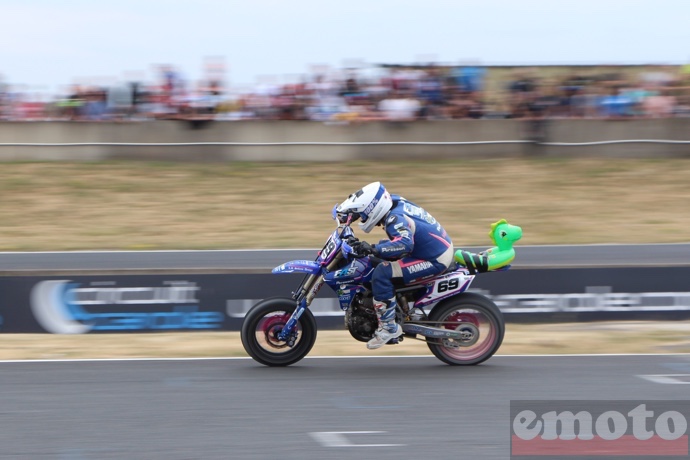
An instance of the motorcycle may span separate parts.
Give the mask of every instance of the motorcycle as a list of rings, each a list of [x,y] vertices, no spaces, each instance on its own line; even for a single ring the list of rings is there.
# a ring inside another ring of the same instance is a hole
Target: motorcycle
[[[352,253],[352,243],[357,240],[349,222],[339,222],[334,208],[333,217],[339,223],[314,260],[292,260],[274,268],[271,273],[305,273],[305,277],[290,298],[268,298],[254,305],[246,314],[241,329],[241,340],[246,351],[255,361],[268,366],[286,366],[296,363],[307,355],[315,343],[317,332],[316,320],[308,307],[325,283],[337,293],[340,308],[344,311],[344,325],[354,339],[363,342],[369,341],[378,327],[378,321],[374,310],[371,280],[374,267],[383,261],[371,255],[362,258]],[[406,338],[425,341],[431,352],[440,360],[450,365],[474,365],[484,362],[496,353],[504,339],[505,325],[502,313],[493,301],[482,295],[467,291],[477,273],[507,270],[515,256],[513,245],[522,235],[522,230],[502,220],[493,224],[489,235],[496,245],[477,254],[462,250],[455,251],[455,263],[442,274],[407,285],[396,286],[397,311],[396,320],[402,327],[404,334],[386,345],[398,343]]]

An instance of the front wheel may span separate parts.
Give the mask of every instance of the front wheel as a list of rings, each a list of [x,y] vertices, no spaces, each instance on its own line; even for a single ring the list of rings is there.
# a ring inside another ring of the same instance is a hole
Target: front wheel
[[[493,301],[481,295],[473,293],[463,293],[446,301],[433,308],[429,315],[429,320],[436,323],[432,326],[461,331],[467,329],[466,339],[459,340],[453,339],[427,340],[428,347],[437,358],[450,365],[474,365],[486,361],[498,350],[502,343],[505,332],[505,325],[502,314]],[[470,323],[473,327],[464,327]]]
[[[278,339],[278,335],[296,308],[294,300],[283,298],[266,299],[252,307],[246,315],[241,330],[241,341],[247,353],[256,361],[267,366],[288,366],[302,359],[311,349],[315,343],[317,328],[315,318],[309,309],[305,310],[296,324],[294,331],[294,346],[289,346],[287,342]]]

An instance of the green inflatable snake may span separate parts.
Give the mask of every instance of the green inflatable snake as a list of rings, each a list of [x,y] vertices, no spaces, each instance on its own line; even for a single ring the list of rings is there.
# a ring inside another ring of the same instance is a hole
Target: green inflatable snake
[[[454,255],[455,260],[461,265],[467,268],[472,274],[495,270],[502,268],[510,264],[515,257],[515,251],[512,245],[522,237],[522,229],[518,226],[511,225],[504,218],[491,225],[491,229],[489,235],[495,246],[479,253],[478,254],[463,250],[457,250]]]

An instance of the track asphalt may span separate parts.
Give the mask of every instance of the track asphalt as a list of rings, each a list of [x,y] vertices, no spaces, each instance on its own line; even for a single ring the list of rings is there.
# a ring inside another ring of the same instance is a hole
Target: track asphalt
[[[450,367],[431,357],[377,357],[307,358],[288,368],[268,368],[248,359],[41,361],[0,362],[0,393],[3,397],[0,439],[0,458],[80,460],[103,459],[345,459],[456,458],[501,459],[510,458],[510,400],[603,400],[685,400],[690,380],[690,355],[525,356],[496,356],[478,367]]]

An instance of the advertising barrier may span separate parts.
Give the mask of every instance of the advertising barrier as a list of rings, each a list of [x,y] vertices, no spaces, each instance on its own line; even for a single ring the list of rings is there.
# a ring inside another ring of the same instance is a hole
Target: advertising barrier
[[[301,279],[300,275],[244,274],[191,274],[167,275],[11,276],[0,277],[0,333],[30,333],[41,332],[71,334],[114,332],[239,330],[244,315],[253,304],[267,297],[289,297]],[[470,290],[484,294],[493,299],[510,322],[569,321],[616,319],[680,319],[690,317],[690,267],[629,267],[613,268],[523,269],[485,274],[475,279]],[[343,328],[343,313],[333,292],[325,286],[311,306],[321,328]]]

